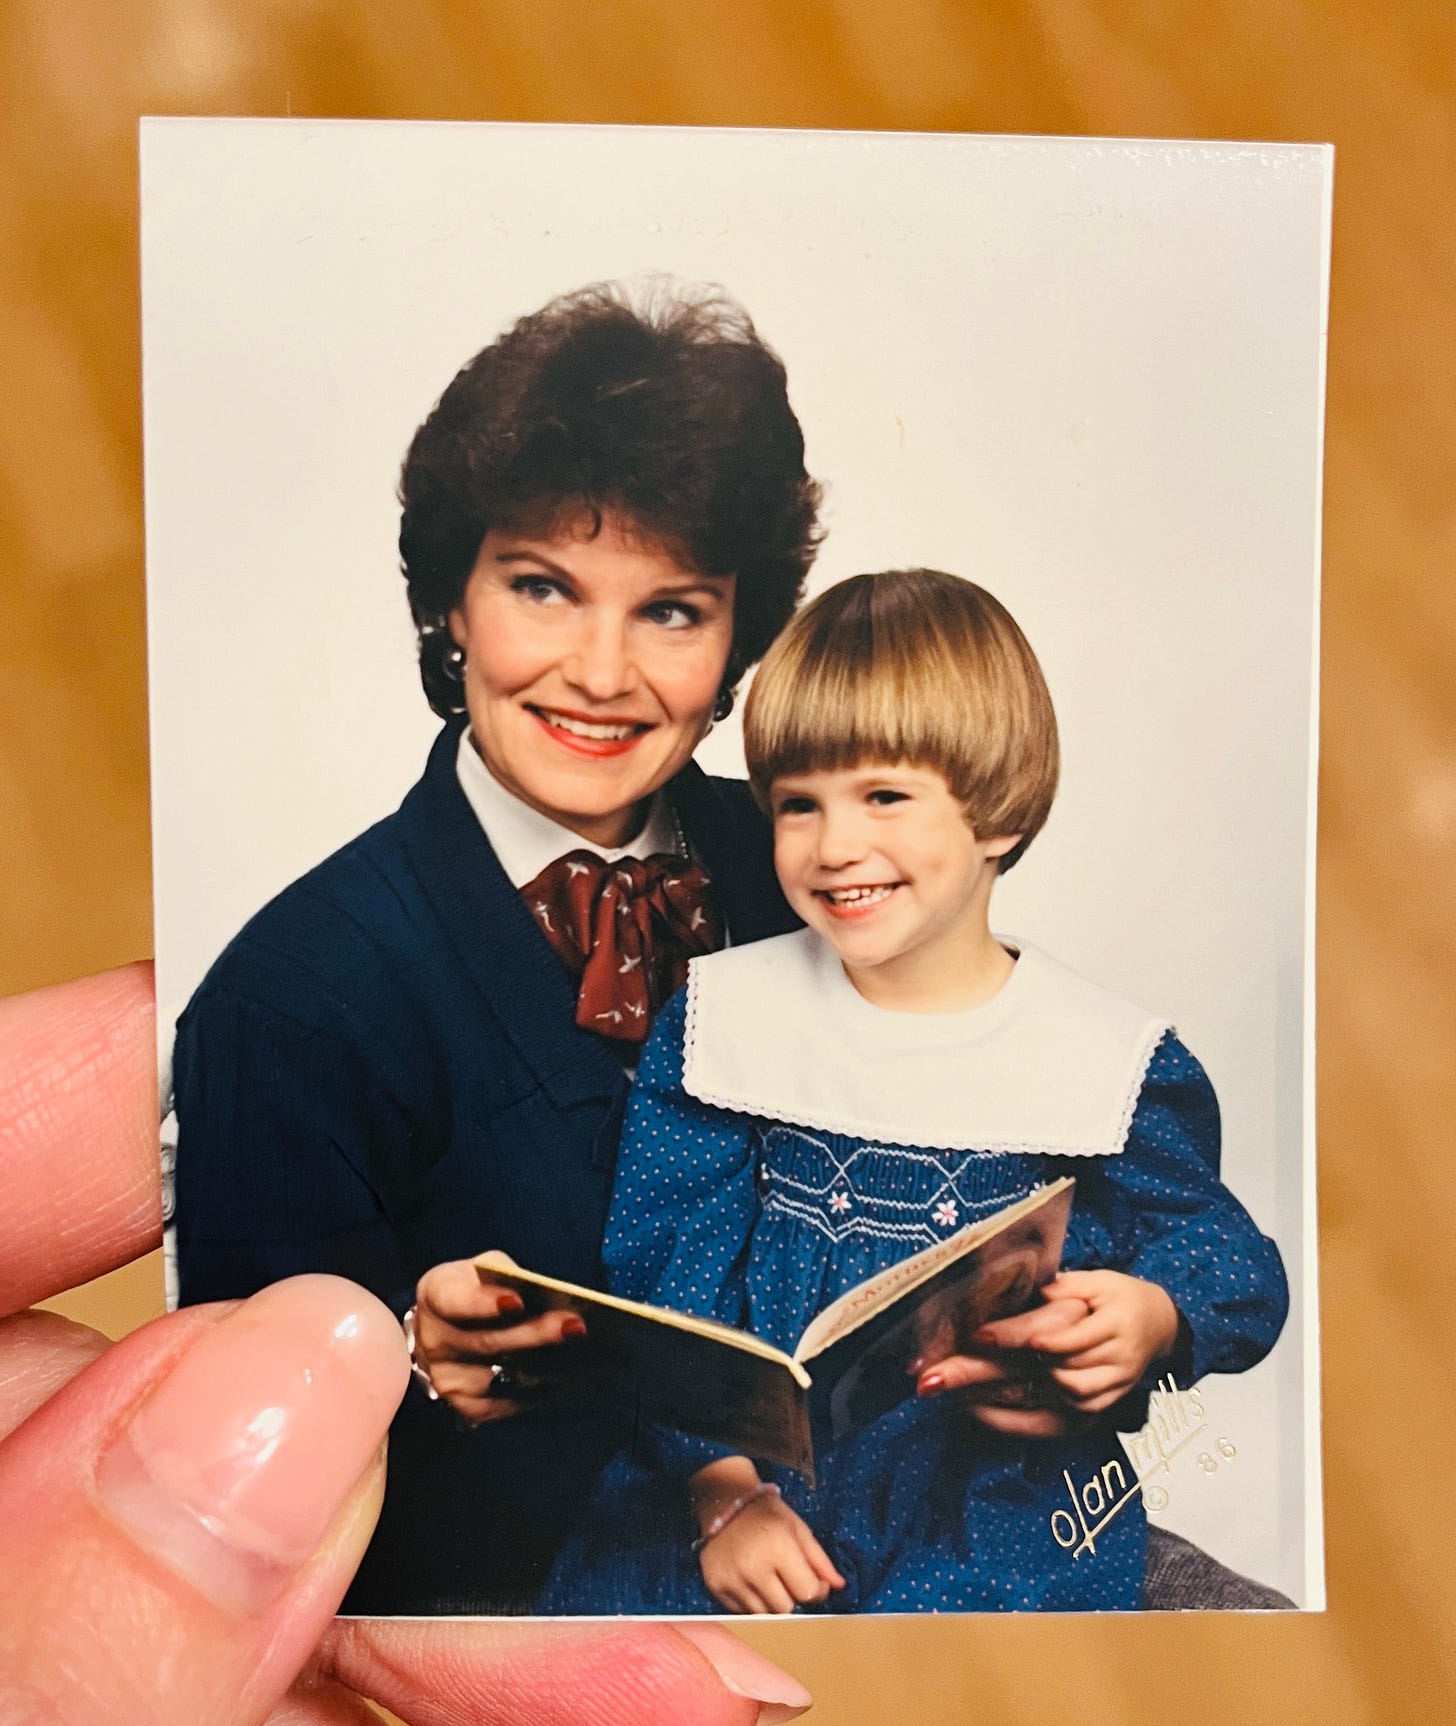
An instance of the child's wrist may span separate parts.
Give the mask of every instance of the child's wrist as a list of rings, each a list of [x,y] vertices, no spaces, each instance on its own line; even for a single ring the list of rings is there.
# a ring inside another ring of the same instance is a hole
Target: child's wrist
[[[1176,1304],[1166,1290],[1157,1284],[1149,1284],[1159,1298],[1154,1303],[1157,1314],[1158,1333],[1155,1344],[1154,1362],[1162,1362],[1171,1358],[1175,1351],[1183,1328],[1182,1316]]]
[[[761,1477],[757,1466],[748,1457],[737,1455],[720,1457],[698,1470],[688,1481],[688,1491],[693,1513],[700,1526],[704,1525],[731,1502],[759,1485]]]
[[[752,1504],[765,1496],[781,1497],[780,1489],[776,1483],[760,1481],[757,1485],[739,1494],[724,1504],[702,1522],[700,1535],[692,1544],[692,1551],[697,1554],[716,1536],[722,1532],[732,1521]]]

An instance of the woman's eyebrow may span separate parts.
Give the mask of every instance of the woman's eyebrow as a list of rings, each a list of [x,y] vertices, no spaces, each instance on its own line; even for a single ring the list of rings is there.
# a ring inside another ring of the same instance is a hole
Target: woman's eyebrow
[[[667,578],[657,589],[658,593],[677,595],[704,592],[721,598],[735,578],[730,575],[721,576],[685,574],[680,578]]]
[[[500,564],[530,563],[566,580],[572,579],[569,571],[541,554],[533,551],[508,549],[495,553],[495,561]]]
[[[657,593],[675,595],[704,592],[721,599],[736,578],[733,574],[714,575],[685,572],[681,577],[667,577],[656,589]],[[504,549],[494,554],[494,561],[500,565],[529,564],[565,581],[572,582],[576,579],[570,570],[541,553],[525,549]]]

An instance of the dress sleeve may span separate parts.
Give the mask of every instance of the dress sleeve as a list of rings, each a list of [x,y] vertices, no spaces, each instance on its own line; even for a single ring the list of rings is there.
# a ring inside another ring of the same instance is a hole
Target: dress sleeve
[[[223,988],[204,985],[179,1022],[173,1058],[177,1128],[177,1251],[181,1303],[246,1296],[272,1281],[301,1272],[333,1271],[360,1282],[402,1314],[412,1298],[397,1247],[389,1200],[408,1144],[408,1125],[359,1055],[343,1038],[296,1022]]]
[[[1264,1357],[1279,1335],[1288,1312],[1288,1287],[1279,1251],[1219,1178],[1219,1111],[1214,1091],[1201,1065],[1170,1032],[1154,1052],[1123,1151],[1077,1172],[1079,1190],[1064,1257],[1067,1268],[1113,1268],[1158,1284],[1171,1296],[1180,1314],[1180,1344],[1174,1359],[1175,1376],[1243,1371]]]
[[[603,1251],[611,1291],[630,1298],[740,1327],[747,1321],[745,1270],[750,1239],[758,1211],[751,1118],[698,1102],[682,1089],[685,989],[663,1007],[645,1048],[627,1109]],[[734,1454],[726,1447],[656,1426],[643,1434],[652,1461],[685,1478],[718,1457]]]

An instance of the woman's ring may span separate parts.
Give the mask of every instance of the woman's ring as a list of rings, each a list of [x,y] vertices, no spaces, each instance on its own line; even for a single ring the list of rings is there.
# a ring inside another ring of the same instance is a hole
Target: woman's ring
[[[517,1390],[516,1380],[510,1368],[498,1362],[491,1362],[489,1368],[491,1375],[491,1380],[485,1394],[488,1399],[506,1399],[512,1397]]]

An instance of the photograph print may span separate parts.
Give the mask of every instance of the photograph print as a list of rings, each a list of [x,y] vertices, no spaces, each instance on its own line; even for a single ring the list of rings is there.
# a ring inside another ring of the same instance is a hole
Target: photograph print
[[[173,1191],[169,1301],[235,1300],[295,1275],[346,1277],[391,1309],[412,1356],[378,1529],[343,1609],[352,1614],[581,1616],[1322,1608],[1313,1130],[1313,797],[1330,153],[1322,147],[960,136],[425,124],[155,120],[142,125],[144,391],[159,1050]]]

